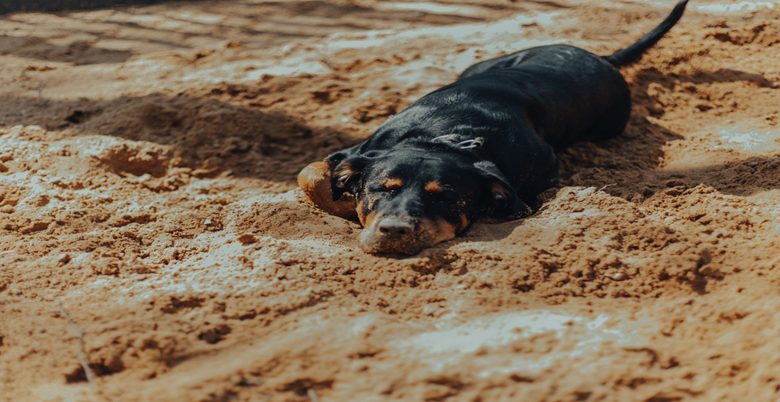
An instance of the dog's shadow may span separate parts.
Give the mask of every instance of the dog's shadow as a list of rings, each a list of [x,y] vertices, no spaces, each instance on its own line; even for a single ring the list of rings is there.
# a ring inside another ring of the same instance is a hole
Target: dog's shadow
[[[637,193],[647,197],[663,188],[665,182],[658,182],[655,172],[662,162],[664,155],[663,147],[671,141],[683,139],[682,136],[663,127],[650,122],[646,116],[634,113],[623,133],[616,137],[599,143],[585,142],[576,144],[558,154],[561,174],[560,187],[571,186],[594,187],[602,188],[612,195],[628,198]],[[540,195],[540,203],[546,201],[549,196],[549,192]]]

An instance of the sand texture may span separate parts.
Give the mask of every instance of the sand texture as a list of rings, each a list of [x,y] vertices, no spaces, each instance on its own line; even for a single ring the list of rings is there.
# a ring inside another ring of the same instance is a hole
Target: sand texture
[[[527,219],[508,222],[479,221],[464,236],[403,259],[368,256],[358,248],[359,224],[323,213],[303,200],[295,178],[305,165],[366,139],[383,121],[423,95],[449,82],[474,62],[539,44],[568,43],[605,55],[632,43],[667,16],[672,1],[438,1],[434,3],[367,0],[277,1],[233,0],[162,4],[102,10],[7,14],[0,26],[0,401],[646,401],[775,401],[780,386],[780,138],[780,2],[693,0],[681,22],[636,64],[622,69],[633,95],[633,115],[623,135],[601,144],[583,143],[561,153],[563,183],[543,195],[544,207]]]

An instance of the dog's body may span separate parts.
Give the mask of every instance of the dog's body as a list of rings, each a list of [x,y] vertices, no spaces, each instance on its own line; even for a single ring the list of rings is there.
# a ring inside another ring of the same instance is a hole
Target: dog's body
[[[461,233],[473,219],[484,216],[517,217],[527,214],[526,203],[532,203],[539,193],[557,184],[559,173],[555,152],[579,141],[597,141],[620,135],[627,122],[631,111],[630,91],[617,67],[627,64],[660,39],[681,17],[688,0],[682,0],[663,23],[632,46],[608,57],[600,57],[582,49],[566,45],[535,47],[473,65],[464,72],[456,82],[430,93],[389,119],[365,142],[330,156],[323,162],[311,165],[298,177],[301,186],[312,201],[328,212],[347,217],[355,210],[365,228],[360,245],[368,252],[396,252],[411,254]]]
[[[582,49],[565,45],[554,45],[529,49],[510,55],[508,61],[515,65],[507,69],[491,60],[475,65],[464,72],[456,82],[430,93],[386,121],[370,139],[346,152],[360,154],[402,146],[429,142],[445,134],[453,134],[452,143],[483,137],[483,144],[473,150],[479,158],[495,163],[522,201],[529,203],[541,192],[557,183],[558,163],[554,151],[565,148],[577,141],[593,141],[613,137],[623,130],[630,112],[630,92],[620,73],[606,61]],[[572,66],[563,71],[559,66]]]

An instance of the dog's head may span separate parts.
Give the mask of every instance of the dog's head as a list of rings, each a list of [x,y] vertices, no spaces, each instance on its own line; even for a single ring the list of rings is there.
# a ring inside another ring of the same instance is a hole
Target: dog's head
[[[330,168],[330,194],[306,195],[316,204],[328,212],[344,216],[342,212],[333,210],[333,205],[350,202],[364,228],[360,238],[361,248],[366,252],[378,254],[415,254],[428,247],[453,238],[464,231],[474,219],[483,216],[502,218],[522,216],[528,211],[504,176],[493,163],[480,160],[460,143],[459,149],[446,144],[442,146],[395,148],[390,150],[350,156],[340,153],[334,154],[325,161]],[[318,203],[314,198],[325,199],[329,195],[331,203]]]

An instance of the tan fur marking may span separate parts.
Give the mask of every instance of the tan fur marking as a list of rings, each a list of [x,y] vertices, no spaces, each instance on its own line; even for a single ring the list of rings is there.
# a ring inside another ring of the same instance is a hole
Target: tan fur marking
[[[397,189],[403,186],[403,180],[396,178],[388,178],[383,181],[382,184],[385,188],[390,189]]]
[[[461,223],[461,224],[459,228],[458,227],[458,232],[460,232],[464,231],[467,227],[469,223],[468,219],[465,213],[460,215]]]
[[[430,233],[434,233],[435,235],[431,237],[429,246],[431,246],[452,239],[456,237],[456,226],[448,222],[441,217],[437,217],[434,221],[427,218],[423,218],[420,223],[422,230]]]
[[[364,206],[364,199],[361,199],[357,205],[357,212],[358,218],[361,223],[364,227],[369,227],[374,220],[376,215],[375,211],[370,211],[367,215]],[[372,201],[369,206],[369,210],[373,205]]]
[[[434,193],[439,193],[443,192],[444,189],[441,184],[435,181],[431,181],[433,182],[429,182],[425,185],[425,189],[427,192]]]
[[[436,217],[436,223],[438,227],[438,232],[440,236],[437,238],[438,242],[445,241],[456,237],[456,226],[453,224],[443,219],[444,218]]]
[[[364,221],[365,223],[365,216],[363,208],[363,204],[364,200],[362,199],[357,203],[356,210],[359,221],[365,226]]]
[[[364,228],[365,227],[370,227],[375,219],[376,218],[376,214],[375,211],[371,211],[365,218]]]

